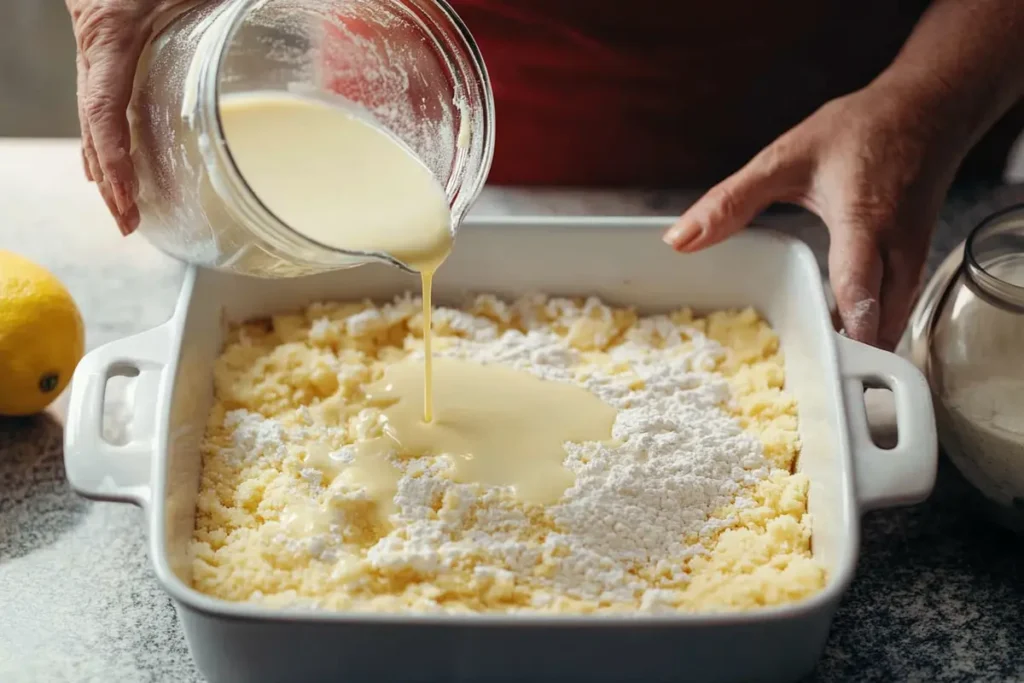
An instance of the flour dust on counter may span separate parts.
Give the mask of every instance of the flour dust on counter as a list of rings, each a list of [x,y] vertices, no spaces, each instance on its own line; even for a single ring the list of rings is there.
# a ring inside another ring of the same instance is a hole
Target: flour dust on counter
[[[785,392],[783,362],[775,333],[752,311],[730,311],[697,318],[687,310],[647,317],[599,301],[530,296],[509,303],[481,295],[461,309],[437,308],[434,333],[438,366],[471,364],[576,392],[607,411],[611,432],[579,430],[563,442],[559,462],[546,461],[554,485],[536,495],[523,495],[531,484],[516,467],[466,467],[475,454],[430,450],[388,434],[395,396],[380,398],[381,387],[423,358],[422,303],[408,295],[386,302],[317,303],[298,313],[236,326],[215,369],[216,404],[208,421],[194,541],[193,586],[220,599],[338,610],[456,612],[619,613],[748,609],[798,600],[824,587],[825,570],[811,557],[806,478],[794,471],[799,448],[795,401]],[[529,440],[510,438],[493,460],[535,457]],[[451,410],[451,396],[438,402],[437,423]],[[417,394],[418,385],[406,385],[399,403]],[[562,413],[548,409],[548,420],[556,423]]]

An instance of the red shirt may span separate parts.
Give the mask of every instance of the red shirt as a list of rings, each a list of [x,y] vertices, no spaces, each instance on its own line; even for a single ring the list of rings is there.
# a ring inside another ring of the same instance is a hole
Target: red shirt
[[[450,0],[480,45],[493,85],[496,108],[496,151],[490,179],[494,183],[669,186],[710,183],[735,170],[759,149],[831,98],[864,86],[893,59],[928,0],[859,0],[850,3],[821,0],[781,0],[777,2],[735,2],[708,0]]]
[[[890,64],[930,0],[777,0],[773,2],[730,2],[726,0],[449,0],[479,43],[492,82],[496,108],[496,149],[489,182],[500,184],[668,187],[709,186],[736,170],[763,147],[831,99],[863,87]],[[1024,125],[1024,101],[975,148],[966,165],[988,176],[1001,173],[1010,146]],[[332,87],[362,102],[367,95],[364,82],[349,81],[343,68]],[[360,52],[348,49],[349,39],[327,46],[327,60],[349,61]],[[352,22],[347,30],[359,30],[359,22]]]

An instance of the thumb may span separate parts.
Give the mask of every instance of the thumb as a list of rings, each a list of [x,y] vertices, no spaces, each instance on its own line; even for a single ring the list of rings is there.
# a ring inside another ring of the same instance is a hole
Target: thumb
[[[662,240],[678,251],[691,252],[711,246],[740,231],[772,203],[796,201],[803,195],[810,175],[811,162],[808,154],[792,150],[787,146],[777,142],[764,150],[740,170],[710,190],[685,212],[665,234]]]
[[[884,270],[883,264],[873,232],[849,223],[833,223],[835,229],[830,229],[829,276],[839,315],[846,333],[850,338],[869,344],[876,344],[880,318],[880,293]]]

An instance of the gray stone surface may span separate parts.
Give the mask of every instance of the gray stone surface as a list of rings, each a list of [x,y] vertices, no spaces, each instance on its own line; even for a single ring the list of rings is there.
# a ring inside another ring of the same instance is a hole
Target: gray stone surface
[[[0,421],[0,681],[200,682],[190,659],[173,608],[152,577],[147,560],[141,511],[127,506],[89,503],[74,496],[63,479],[60,405],[47,415],[33,419]],[[828,646],[813,681],[1024,681],[1024,549],[1020,540],[993,528],[974,514],[971,493],[952,469],[943,465],[936,493],[927,503],[908,509],[876,513],[866,517],[858,574],[838,614]],[[89,348],[160,323],[171,313],[183,268],[136,238],[120,239],[94,190],[81,180],[77,149],[72,142],[0,142],[0,246],[28,255],[55,271],[71,289],[87,319]],[[685,206],[689,195],[488,190],[478,206],[481,213],[670,214]],[[960,240],[972,216],[991,208],[992,197],[978,190],[960,190],[949,203],[933,249],[932,265]],[[816,222],[787,214],[778,219],[824,254],[827,238]],[[1003,190],[1001,201],[1024,190]]]

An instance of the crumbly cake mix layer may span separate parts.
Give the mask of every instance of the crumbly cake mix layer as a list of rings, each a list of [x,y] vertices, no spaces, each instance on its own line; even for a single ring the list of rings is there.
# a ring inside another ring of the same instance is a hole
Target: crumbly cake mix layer
[[[226,600],[362,611],[532,612],[567,613],[735,610],[795,601],[824,587],[824,568],[811,558],[806,477],[792,472],[799,452],[796,403],[784,390],[784,369],[776,334],[750,309],[694,317],[688,310],[646,317],[593,300],[572,300],[536,295],[508,303],[482,295],[462,309],[438,308],[434,314],[435,353],[482,363],[499,363],[554,381],[576,383],[617,409],[612,442],[567,444],[565,463],[575,482],[554,505],[522,504],[511,489],[453,482],[451,457],[393,453],[389,459],[401,475],[387,516],[369,493],[338,473],[352,458],[358,444],[382,435],[382,410],[368,403],[365,390],[390,364],[423,356],[420,301],[407,295],[380,306],[369,302],[313,304],[303,312],[235,327],[215,370],[216,403],[207,426],[193,547],[193,585],[200,591]],[[326,457],[338,470],[318,468]]]

